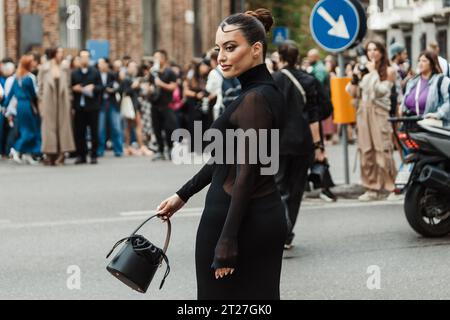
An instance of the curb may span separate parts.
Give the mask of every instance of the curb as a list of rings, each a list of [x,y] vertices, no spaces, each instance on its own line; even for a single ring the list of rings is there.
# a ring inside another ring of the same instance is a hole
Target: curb
[[[349,185],[339,185],[333,188],[331,188],[331,190],[338,198],[345,199],[358,199],[358,197],[365,193],[366,189],[361,185],[357,184],[351,184]],[[315,191],[305,192],[305,197],[308,199],[319,199],[320,197],[320,190],[313,190]]]

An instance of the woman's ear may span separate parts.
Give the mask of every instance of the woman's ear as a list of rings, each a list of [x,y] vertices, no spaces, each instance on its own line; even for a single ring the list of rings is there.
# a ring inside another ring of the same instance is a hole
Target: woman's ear
[[[258,59],[259,57],[263,57],[264,60],[263,53],[263,44],[261,42],[257,42],[253,45],[252,50],[253,59]]]

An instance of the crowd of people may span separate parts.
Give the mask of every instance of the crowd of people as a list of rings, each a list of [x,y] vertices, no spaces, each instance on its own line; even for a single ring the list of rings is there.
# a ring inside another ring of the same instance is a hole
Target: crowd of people
[[[170,160],[173,146],[172,133],[176,128],[184,128],[193,134],[195,121],[201,121],[205,130],[240,93],[240,83],[235,79],[225,79],[217,67],[217,52],[210,51],[204,58],[194,61],[186,69],[170,62],[167,52],[163,50],[156,51],[152,58],[138,63],[127,56],[112,62],[104,57],[93,63],[89,51],[83,50],[75,57],[65,56],[63,48],[51,48],[41,57],[36,54],[28,54],[21,57],[17,65],[10,59],[4,59],[0,66],[0,153],[3,158],[9,158],[20,164],[59,166],[64,164],[68,156],[76,157],[75,164],[98,163],[98,158],[104,157],[106,149],[111,148],[115,156],[148,156],[155,160]],[[204,149],[195,150],[192,144],[192,151],[200,152]]]
[[[155,160],[170,160],[173,146],[172,133],[177,128],[187,129],[194,137],[194,123],[201,120],[204,131],[216,120],[241,92],[241,85],[237,78],[226,79],[219,66],[218,53],[212,50],[185,68],[171,62],[166,51],[158,50],[151,59],[135,62],[128,56],[112,62],[103,57],[93,64],[89,51],[83,50],[75,57],[65,56],[63,48],[51,48],[41,57],[36,54],[23,55],[17,65],[10,59],[3,59],[0,68],[0,155],[21,164],[56,166],[64,165],[68,156],[76,158],[75,164],[96,163],[110,147],[115,156],[147,156]],[[397,199],[394,193],[397,170],[394,155],[396,148],[404,156],[394,136],[395,128],[387,121],[390,116],[419,115],[442,120],[447,125],[450,111],[449,97],[450,69],[448,62],[439,55],[439,47],[433,42],[419,57],[416,70],[412,69],[405,47],[396,42],[387,49],[379,42],[369,40],[361,57],[354,61],[349,61],[344,71],[353,80],[347,87],[357,109],[357,123],[349,126],[347,134],[350,142],[357,140],[361,164],[361,181],[367,192],[360,197],[360,201],[372,201],[386,198]],[[293,197],[291,208],[293,223],[312,165],[323,162],[328,167],[325,150],[328,143],[336,143],[342,133],[326,110],[330,100],[330,79],[337,76],[338,70],[335,58],[330,55],[322,61],[318,49],[312,49],[301,61],[298,46],[288,41],[266,59],[266,64],[278,86],[289,102],[289,115],[284,135],[281,139],[281,159],[279,183],[287,198]],[[327,201],[337,200],[330,188],[335,185],[326,169],[327,175],[322,184],[321,198]],[[198,151],[191,142],[191,151],[202,153],[204,145]]]

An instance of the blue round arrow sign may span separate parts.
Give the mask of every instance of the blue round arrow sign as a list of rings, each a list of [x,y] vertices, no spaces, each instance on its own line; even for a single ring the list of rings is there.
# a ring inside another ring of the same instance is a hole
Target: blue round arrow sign
[[[346,0],[321,0],[316,5],[311,13],[310,26],[313,37],[318,44],[320,46],[327,51],[332,52],[340,52],[350,47],[357,39],[360,27],[360,17],[358,11],[350,1]]]

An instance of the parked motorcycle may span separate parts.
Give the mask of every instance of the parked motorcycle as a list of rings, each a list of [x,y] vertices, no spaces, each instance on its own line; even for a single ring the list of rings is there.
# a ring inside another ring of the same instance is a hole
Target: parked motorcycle
[[[411,227],[418,233],[426,237],[443,237],[450,233],[450,128],[439,127],[432,124],[432,120],[416,117],[390,118],[391,123],[402,123],[402,128],[397,135],[402,145],[408,152],[405,161],[410,167],[408,181],[405,187],[406,193],[404,207],[406,218]]]

